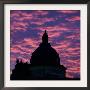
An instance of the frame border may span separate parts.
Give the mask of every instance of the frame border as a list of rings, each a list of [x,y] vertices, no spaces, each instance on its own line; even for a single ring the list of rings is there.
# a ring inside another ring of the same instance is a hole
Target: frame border
[[[63,1],[59,0],[61,1],[57,0],[53,0],[55,1],[50,0],[48,1],[49,0],[44,1],[40,0],[39,1],[31,0],[0,0],[0,12],[1,10],[0,17],[0,37],[1,35],[0,39],[1,37],[0,44],[0,60],[1,58],[0,63],[0,89],[3,90],[28,90],[33,89],[31,90],[42,89],[46,89],[44,88],[48,89],[52,89],[52,90],[56,89],[56,88],[52,88],[51,86],[50,88],[44,87],[46,88],[42,87],[43,88],[39,87],[38,88],[34,87],[35,88],[32,87],[28,88],[30,87],[25,88],[24,86],[24,88],[22,87],[18,88],[20,87],[16,88],[10,88],[12,87],[8,88],[5,88],[4,85],[4,4],[87,4],[88,8],[87,9],[87,26],[88,24],[87,29],[87,37],[88,35],[87,40],[87,47],[88,45],[87,53],[88,51],[87,56],[88,54],[87,61],[87,65],[88,63],[87,68],[87,79],[88,77],[87,81],[88,79],[87,83],[87,87],[85,88],[86,87],[82,88],[82,86],[81,89],[88,89],[89,87],[89,76],[88,78],[89,74],[89,69],[88,71],[89,65],[89,57],[90,59],[89,54],[89,46],[90,42],[89,44],[90,37],[89,36],[90,30],[89,32],[90,25],[90,21],[89,23],[90,16],[89,18],[90,14],[90,10],[89,12],[90,8],[90,1],[88,0],[76,0],[78,1],[74,0],[61,0]],[[60,88],[57,87],[57,90],[59,90],[61,88],[65,90],[66,88],[67,90],[67,87],[63,88],[64,87],[58,87]],[[68,87],[68,89],[72,89],[73,88],[74,90],[74,87]],[[76,88],[79,89],[80,89],[80,88]]]

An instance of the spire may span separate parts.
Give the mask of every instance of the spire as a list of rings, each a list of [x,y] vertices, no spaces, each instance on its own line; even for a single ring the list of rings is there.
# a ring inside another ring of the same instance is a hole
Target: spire
[[[42,43],[48,43],[48,35],[46,31],[46,29],[42,37]]]

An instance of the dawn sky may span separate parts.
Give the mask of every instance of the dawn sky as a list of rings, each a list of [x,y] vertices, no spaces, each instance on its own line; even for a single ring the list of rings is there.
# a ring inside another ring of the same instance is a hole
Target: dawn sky
[[[24,63],[25,62],[28,61],[29,63],[31,56],[32,52],[38,47],[41,41],[42,35],[46,29],[49,37],[49,41],[52,46],[59,54],[61,61],[60,61],[66,68],[67,66],[67,72],[66,76],[69,77],[73,78],[80,77],[80,11],[78,10],[11,10],[10,13],[10,28],[11,36],[10,40],[11,58],[11,67],[9,68],[13,69],[15,65],[16,59],[17,58],[22,59]]]

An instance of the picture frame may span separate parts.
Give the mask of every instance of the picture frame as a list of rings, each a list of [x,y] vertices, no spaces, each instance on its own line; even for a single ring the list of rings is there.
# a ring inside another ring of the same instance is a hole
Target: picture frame
[[[5,88],[4,85],[4,57],[5,59],[4,54],[4,5],[7,4],[28,4],[26,3],[35,4],[59,4],[57,3],[64,4],[87,4],[88,6],[88,18],[87,16],[88,20],[88,24],[87,22],[88,26],[87,34],[88,33],[87,35],[89,35],[89,12],[90,4],[89,6],[90,2],[88,0],[82,1],[84,0],[77,1],[67,0],[69,1],[63,0],[65,1],[50,1],[52,0],[48,1],[30,1],[32,2],[25,0],[21,0],[23,1],[17,0],[14,1],[14,0],[13,1],[9,0],[3,0],[5,1],[0,1],[0,8],[1,10],[0,11],[3,13],[0,13],[1,21],[0,20],[1,23],[0,29],[1,28],[0,34],[2,35],[0,35],[2,39],[0,41],[1,46],[0,44],[1,47],[0,48],[1,56],[0,57],[2,61],[0,63],[1,64],[0,67],[1,70],[0,71],[1,71],[0,76],[0,88],[3,90],[17,90],[22,89],[20,90],[24,90],[28,89],[26,90],[32,89],[34,88],[29,87],[31,88],[22,88],[24,87],[18,88],[14,88],[16,87],[10,88]],[[88,61],[89,58],[88,56],[88,60],[87,58],[88,62],[89,65],[89,59]],[[87,84],[89,80],[89,76],[88,78],[87,81],[88,79]],[[88,38],[88,43],[89,41],[89,36]],[[87,88],[89,87],[85,88],[83,89],[89,89]],[[88,48],[88,53],[89,51],[89,47]],[[33,89],[37,89],[39,88],[35,88]],[[55,88],[51,88],[49,89],[53,89]],[[89,75],[89,70],[88,73]],[[64,89],[66,88],[61,88]],[[71,89],[73,88],[68,88]],[[89,42],[88,45],[89,46]],[[88,55],[89,56],[89,52]],[[87,66],[89,66],[88,64]],[[57,89],[59,89],[58,87]],[[79,87],[78,89],[80,89]]]

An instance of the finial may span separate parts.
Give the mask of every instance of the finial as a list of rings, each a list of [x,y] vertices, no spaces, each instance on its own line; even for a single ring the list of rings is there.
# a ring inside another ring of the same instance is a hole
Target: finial
[[[46,34],[46,29],[45,32]]]
[[[46,31],[46,29],[42,37],[42,42],[44,43],[48,43],[48,35]]]

